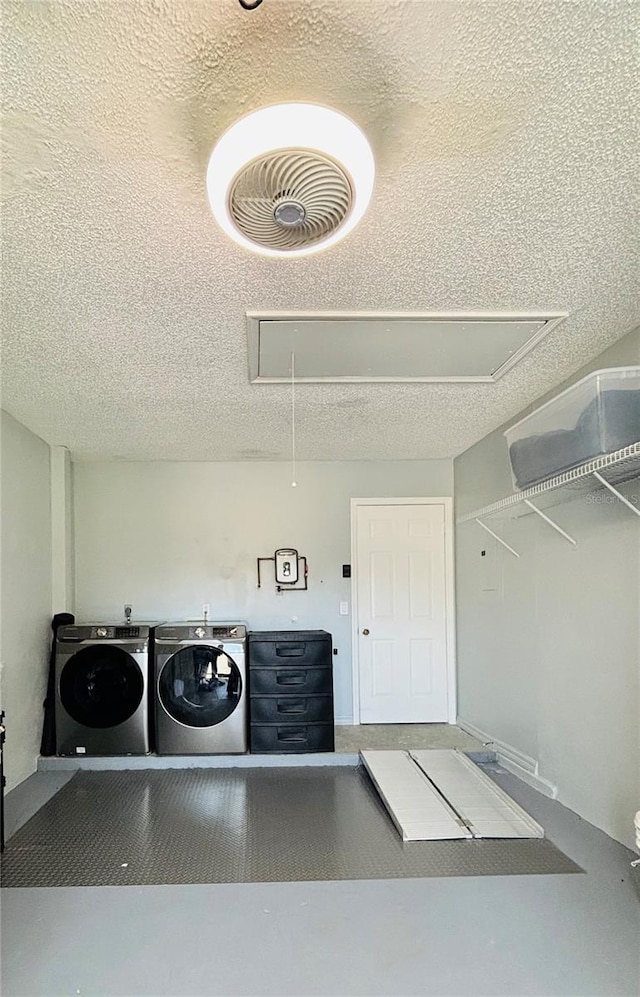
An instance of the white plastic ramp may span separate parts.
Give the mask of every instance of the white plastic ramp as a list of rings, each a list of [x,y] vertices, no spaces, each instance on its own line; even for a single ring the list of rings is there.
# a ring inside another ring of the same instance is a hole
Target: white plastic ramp
[[[462,753],[456,750],[410,750],[411,757],[446,799],[453,810],[469,829],[474,838],[544,838],[543,828],[469,759]]]
[[[405,841],[468,838],[472,837],[471,832],[442,798],[416,762],[404,751],[362,751],[360,754],[364,764],[401,836]]]

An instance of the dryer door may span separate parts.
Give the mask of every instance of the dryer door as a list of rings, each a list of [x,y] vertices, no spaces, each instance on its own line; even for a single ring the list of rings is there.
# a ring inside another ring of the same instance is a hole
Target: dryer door
[[[172,718],[186,726],[197,728],[212,727],[226,720],[239,705],[242,694],[242,676],[233,659],[222,650],[214,647],[193,645],[182,648],[170,657],[163,666],[158,679],[158,694],[163,707]]]
[[[59,690],[60,701],[67,713],[78,723],[91,728],[106,728],[115,726],[129,719],[139,707],[144,694],[144,679],[140,668],[134,659],[120,647],[107,644],[97,644],[84,647],[70,657],[60,673]]]

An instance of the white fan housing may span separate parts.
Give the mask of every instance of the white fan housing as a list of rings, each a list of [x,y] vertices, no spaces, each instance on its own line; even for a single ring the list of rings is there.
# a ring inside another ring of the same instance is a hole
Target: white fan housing
[[[293,257],[307,255],[334,244],[348,234],[361,219],[371,198],[375,173],[374,159],[368,141],[358,126],[343,114],[315,104],[291,103],[265,107],[240,119],[223,134],[211,154],[207,175],[207,191],[213,215],[224,231],[239,244],[264,255]]]

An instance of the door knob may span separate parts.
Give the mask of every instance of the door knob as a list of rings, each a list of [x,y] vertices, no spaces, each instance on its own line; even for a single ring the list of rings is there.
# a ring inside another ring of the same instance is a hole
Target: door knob
[[[366,628],[362,630],[362,634],[365,635],[369,635],[370,632],[369,629]]]

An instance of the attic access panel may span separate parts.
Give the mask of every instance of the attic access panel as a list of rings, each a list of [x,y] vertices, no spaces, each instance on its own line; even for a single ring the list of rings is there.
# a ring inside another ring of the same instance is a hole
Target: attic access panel
[[[536,346],[566,315],[555,313],[502,314],[456,313],[448,314],[378,313],[247,313],[250,381],[271,383],[285,382],[291,379],[291,354],[295,354],[295,380],[308,382],[431,381],[495,382]]]

